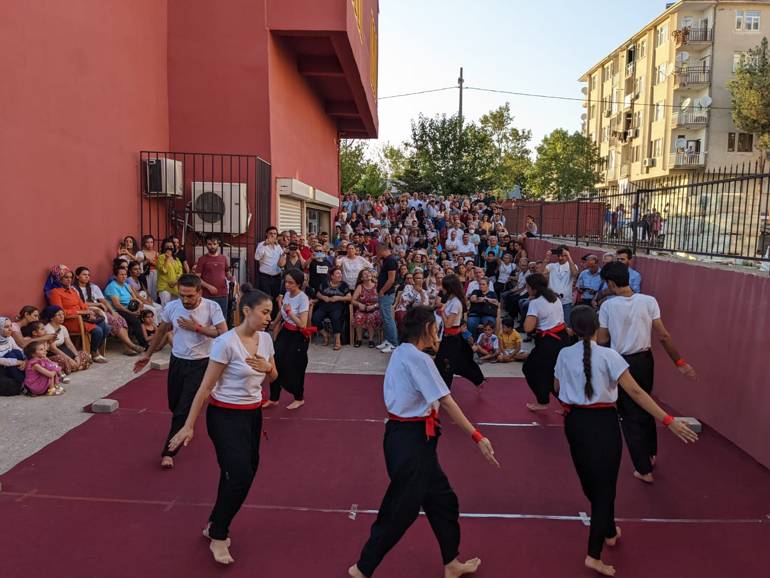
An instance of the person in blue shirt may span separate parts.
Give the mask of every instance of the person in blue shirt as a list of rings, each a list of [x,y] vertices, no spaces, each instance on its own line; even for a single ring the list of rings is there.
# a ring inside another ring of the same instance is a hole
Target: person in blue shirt
[[[629,285],[634,293],[641,293],[642,277],[640,273],[633,268],[633,253],[631,249],[627,247],[622,247],[616,251],[617,259],[620,262],[626,265],[629,269]]]
[[[581,271],[577,278],[576,287],[580,293],[580,302],[585,305],[593,306],[596,297],[601,288],[603,282],[601,278],[598,257],[593,254],[587,254],[582,259],[586,264],[586,268]]]

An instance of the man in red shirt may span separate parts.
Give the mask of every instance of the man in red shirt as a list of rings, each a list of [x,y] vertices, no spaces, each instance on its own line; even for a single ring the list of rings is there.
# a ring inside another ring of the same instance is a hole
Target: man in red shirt
[[[228,319],[228,273],[229,263],[227,257],[220,253],[220,241],[216,236],[208,235],[206,241],[207,253],[198,258],[193,271],[201,278],[202,284],[203,297],[218,302],[226,320]]]

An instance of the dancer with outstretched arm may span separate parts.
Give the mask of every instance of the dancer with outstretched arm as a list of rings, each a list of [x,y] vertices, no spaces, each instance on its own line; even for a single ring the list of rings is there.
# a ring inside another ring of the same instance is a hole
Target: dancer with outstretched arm
[[[570,324],[579,342],[560,351],[555,369],[555,388],[565,411],[565,433],[569,444],[571,456],[585,495],[591,504],[589,539],[585,566],[603,575],[615,576],[615,568],[603,562],[601,556],[604,545],[615,546],[622,533],[615,523],[614,507],[617,481],[622,452],[622,442],[616,407],[619,393],[627,396],[653,419],[657,419],[685,443],[697,441],[697,435],[683,423],[666,414],[634,379],[629,370],[629,365],[617,351],[596,344],[599,321],[595,312],[590,306],[581,305],[572,310]]]
[[[206,420],[207,430],[215,449],[220,470],[220,477],[216,501],[202,535],[210,539],[210,546],[214,559],[221,564],[232,564],[234,560],[230,553],[229,526],[249,493],[259,462],[259,449],[262,430],[262,383],[277,379],[272,339],[266,331],[271,319],[272,300],[269,295],[244,284],[240,301],[241,325],[214,339],[207,369],[184,426],[169,442],[169,449],[174,452],[182,445],[187,446],[193,439],[196,420],[208,401]]]
[[[460,328],[467,305],[465,296],[460,279],[455,275],[447,275],[441,283],[447,297],[447,301],[438,311],[443,320],[444,330],[435,359],[435,364],[447,387],[451,388],[454,375],[459,375],[469,380],[477,387],[481,386],[485,379],[481,369],[474,359],[471,347],[462,336]]]
[[[384,443],[385,460],[390,483],[367,541],[356,564],[349,569],[349,576],[356,578],[371,577],[384,557],[396,544],[417,518],[422,507],[440,545],[445,578],[454,578],[475,572],[481,563],[478,557],[461,563],[458,559],[460,536],[458,499],[438,461],[437,444],[440,433],[438,410],[442,407],[451,420],[477,443],[482,454],[489,462],[499,467],[491,443],[470,423],[454,400],[432,360],[424,351],[438,346],[435,315],[430,308],[419,306],[409,310],[404,318],[400,345],[395,349],[389,362],[384,379],[384,399],[388,414]]]
[[[153,353],[165,347],[168,331],[174,331],[174,337],[167,379],[168,408],[172,413],[171,426],[161,452],[161,468],[172,469],[177,451],[169,449],[169,441],[178,432],[185,422],[208,365],[209,354],[214,338],[226,332],[227,326],[222,310],[216,302],[202,298],[202,280],[196,275],[187,274],[180,277],[178,281],[179,298],[168,302],[164,307],[160,315],[161,322],[147,351],[139,358],[134,367],[134,372],[139,372],[149,363]]]
[[[634,292],[630,286],[629,268],[621,262],[613,262],[604,266],[600,274],[614,296],[602,303],[599,313],[600,327],[597,340],[601,344],[609,344],[612,349],[621,354],[629,366],[630,374],[646,393],[652,394],[654,379],[654,361],[651,347],[652,333],[657,334],[661,344],[671,360],[682,374],[691,379],[696,379],[695,370],[680,355],[661,318],[659,305],[654,297]],[[622,389],[619,393],[618,408],[623,432],[635,470],[634,477],[646,483],[654,483],[652,471],[657,457],[657,433],[654,419]]]

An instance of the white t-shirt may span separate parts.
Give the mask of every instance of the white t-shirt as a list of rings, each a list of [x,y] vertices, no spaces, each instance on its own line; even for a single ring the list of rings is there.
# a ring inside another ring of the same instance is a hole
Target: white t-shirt
[[[69,338],[69,334],[68,329],[63,325],[59,325],[59,332],[57,336],[53,342],[57,347],[63,345],[66,339]],[[49,323],[44,326],[45,334],[50,334],[52,335],[57,333],[57,330]]]
[[[366,268],[372,269],[372,264],[363,257],[361,256],[357,256],[351,259],[347,257],[341,257],[339,260],[339,265],[342,270],[343,275],[343,279],[351,288],[355,288],[357,279],[360,271]]]
[[[284,251],[280,244],[268,245],[263,241],[258,244],[255,253],[255,260],[259,262],[259,271],[264,274],[274,276],[281,273],[278,262]]]
[[[549,280],[548,287],[552,290],[559,296],[562,304],[571,304],[573,301],[573,285],[574,283],[571,269],[569,263],[560,264],[558,263],[549,263],[546,267],[549,273]]]
[[[449,317],[454,315],[458,315],[460,317],[458,319],[452,327],[457,327],[461,324],[462,318],[462,312],[463,310],[461,301],[456,297],[451,297],[444,306],[444,316]]]
[[[478,290],[479,290],[479,282],[475,280],[471,280],[473,281],[470,281],[467,288],[466,289],[465,294],[466,292],[466,297],[469,297],[473,291]]]
[[[611,348],[622,355],[634,354],[651,348],[651,340],[652,322],[660,317],[659,305],[654,297],[642,294],[634,294],[630,297],[616,296],[603,302],[599,311],[599,317],[600,327],[608,329],[611,342]]]
[[[537,322],[536,329],[543,331],[551,329],[564,323],[564,311],[561,303],[558,299],[552,303],[548,301],[545,297],[541,296],[529,302],[527,316],[533,316],[537,317]]]
[[[497,281],[503,284],[507,283],[513,272],[515,267],[514,263],[509,263],[501,262],[499,265],[498,272]]]
[[[225,364],[225,369],[211,392],[211,396],[221,402],[240,405],[258,403],[262,401],[262,385],[266,374],[257,372],[247,365],[246,358],[249,354],[235,330],[231,329],[213,340],[210,355],[210,360],[220,363]],[[256,354],[269,361],[274,354],[274,348],[272,340],[269,334],[265,332],[258,332],[259,340]]]
[[[221,308],[216,302],[203,298],[198,306],[191,310],[185,308],[181,300],[170,301],[162,310],[160,316],[161,322],[171,324],[174,334],[172,355],[180,359],[191,360],[197,360],[209,357],[213,338],[203,334],[181,328],[178,323],[181,318],[191,319],[195,323],[201,326],[215,326],[221,323],[226,323]]]
[[[600,346],[594,342],[591,343],[591,382],[594,392],[590,400],[585,397],[585,375],[583,362],[584,350],[584,345],[581,341],[560,351],[555,368],[555,376],[559,381],[560,388],[558,397],[563,403],[575,405],[586,405],[598,403],[616,403],[618,395],[617,386],[619,377],[629,367],[627,362],[616,352],[609,348]]]
[[[384,400],[388,412],[403,418],[421,417],[429,415],[432,409],[438,409],[438,400],[450,393],[439,373],[432,358],[409,343],[405,343],[398,346],[392,354],[387,367],[384,380]]]
[[[291,308],[292,313],[297,316],[302,313],[309,310],[309,298],[303,291],[299,291],[296,296],[292,297],[288,292],[283,295],[283,305],[289,304]],[[287,314],[283,306],[281,309],[281,314],[284,322],[294,323],[292,319]]]
[[[464,254],[471,253],[471,256],[466,255],[462,258],[465,262],[469,261],[473,261],[476,251],[476,247],[470,242],[466,245],[462,240],[457,243],[457,248],[456,250],[458,254]]]

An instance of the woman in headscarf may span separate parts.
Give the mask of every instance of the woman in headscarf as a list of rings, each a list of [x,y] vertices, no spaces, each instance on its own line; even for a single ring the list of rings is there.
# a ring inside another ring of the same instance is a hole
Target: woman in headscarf
[[[24,380],[25,357],[22,350],[11,335],[12,321],[6,317],[0,317],[0,377],[9,378],[20,386]]]

